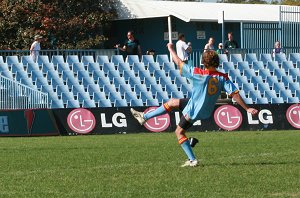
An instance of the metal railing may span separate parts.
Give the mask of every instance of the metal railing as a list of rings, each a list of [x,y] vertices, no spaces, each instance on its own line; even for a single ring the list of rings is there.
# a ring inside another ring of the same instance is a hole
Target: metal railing
[[[49,108],[48,98],[48,94],[38,91],[12,80],[0,75],[0,108],[1,110],[6,109],[32,109]]]

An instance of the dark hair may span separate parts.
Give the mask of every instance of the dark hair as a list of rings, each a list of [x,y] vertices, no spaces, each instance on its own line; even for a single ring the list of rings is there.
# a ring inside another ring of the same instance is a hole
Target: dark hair
[[[178,38],[179,40],[185,37],[183,33],[179,33]]]
[[[214,67],[215,67],[215,68],[219,66],[219,57],[217,53],[213,50],[209,50],[205,51],[202,55],[202,61],[205,67],[205,68]]]

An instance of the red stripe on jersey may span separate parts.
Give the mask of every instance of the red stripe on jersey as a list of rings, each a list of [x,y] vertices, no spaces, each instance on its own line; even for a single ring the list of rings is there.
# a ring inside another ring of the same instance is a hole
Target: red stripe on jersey
[[[227,74],[222,73],[218,71],[203,70],[203,69],[198,68],[194,68],[194,74],[204,75],[217,76],[221,76],[225,78],[225,80],[228,80],[229,78]]]

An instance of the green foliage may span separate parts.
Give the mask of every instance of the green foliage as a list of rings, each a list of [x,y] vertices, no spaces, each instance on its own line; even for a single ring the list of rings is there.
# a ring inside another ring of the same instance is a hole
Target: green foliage
[[[116,15],[115,4],[115,0],[42,0],[2,0],[0,7],[0,48],[5,49],[29,49],[31,43],[35,34],[39,34],[44,37],[42,45],[44,49],[59,48],[63,49],[78,48],[82,49],[89,48],[98,48],[106,39],[103,35],[104,28],[106,28],[109,20],[113,19]]]
[[[282,4],[287,5],[296,6],[300,6],[300,1],[298,0],[283,0],[282,3]]]
[[[186,158],[173,133],[159,133],[116,135],[99,135],[66,137],[0,138],[0,166],[1,170],[0,197],[121,197],[165,198],[184,197],[228,197],[232,198],[275,197],[299,197],[300,159],[299,150],[300,130],[290,131],[215,132],[206,133],[192,132],[187,134],[197,138],[201,141],[194,149],[196,155],[201,161],[201,166],[181,168],[181,164]]]

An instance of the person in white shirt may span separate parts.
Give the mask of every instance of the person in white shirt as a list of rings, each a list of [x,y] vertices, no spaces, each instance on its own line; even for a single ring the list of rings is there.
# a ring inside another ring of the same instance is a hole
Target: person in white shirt
[[[180,33],[178,37],[179,40],[176,43],[176,51],[178,56],[182,61],[187,63],[188,61],[189,54],[190,54],[192,50],[191,46],[190,46],[185,42],[185,38],[184,34]]]
[[[38,35],[37,34],[34,38],[35,41],[32,44],[30,48],[30,54],[32,57],[34,61],[35,63],[39,54],[39,52],[41,49],[40,44],[42,37],[43,36]]]
[[[210,37],[207,44],[206,44],[204,48],[204,52],[206,52],[208,50],[214,50],[214,38],[212,37]]]

